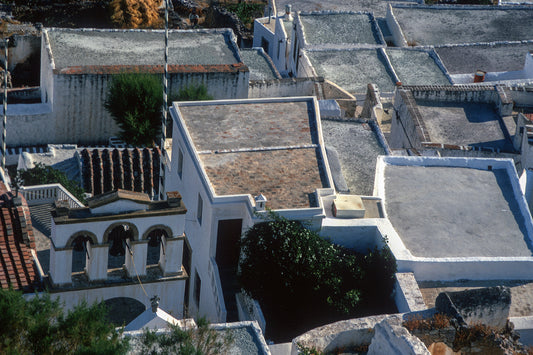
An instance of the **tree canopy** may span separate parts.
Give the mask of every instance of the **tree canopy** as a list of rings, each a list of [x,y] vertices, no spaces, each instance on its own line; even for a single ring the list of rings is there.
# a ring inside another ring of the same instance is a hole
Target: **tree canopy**
[[[39,295],[28,301],[23,297],[21,292],[12,290],[0,289],[0,353],[7,354],[116,354],[125,354],[128,348],[128,343],[106,318],[107,312],[104,303],[89,305],[82,303],[65,314],[58,300],[52,300],[48,294]]]
[[[388,300],[393,288],[396,263],[388,247],[376,248],[363,254],[333,244],[303,226],[300,222],[288,220],[272,213],[267,221],[256,224],[245,233],[241,241],[241,254],[239,279],[244,290],[259,301],[266,313],[272,312],[285,315],[284,322],[289,318],[298,319],[303,323],[303,319],[309,319],[313,322],[325,322],[362,313],[361,309],[377,301]],[[268,323],[269,315],[265,314]]]
[[[47,166],[42,163],[36,163],[33,168],[25,170],[19,172],[19,176],[23,181],[23,185],[28,186],[46,184],[59,183],[80,201],[85,203],[84,190],[74,181],[69,179],[65,173],[50,166]]]
[[[160,134],[162,122],[163,90],[160,77],[148,74],[119,74],[113,76],[108,91],[108,95],[104,105],[122,131],[120,133],[120,138],[127,143],[136,146],[146,146],[152,145]]]
[[[154,144],[161,133],[162,121],[163,93],[162,83],[159,76],[135,73],[137,74],[120,74],[113,76],[108,91],[107,98],[104,105],[121,130],[120,137],[124,142],[134,146],[149,146]],[[177,101],[209,100],[213,98],[208,94],[205,85],[190,85],[179,90],[177,94],[170,95],[169,102]]]

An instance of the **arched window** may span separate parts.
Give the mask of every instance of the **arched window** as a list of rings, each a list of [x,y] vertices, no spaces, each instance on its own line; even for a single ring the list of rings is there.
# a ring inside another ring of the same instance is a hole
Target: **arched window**
[[[165,253],[162,247],[162,237],[167,238],[169,237],[167,231],[163,229],[155,229],[150,231],[146,237],[148,240],[147,263],[146,261],[147,266],[153,265],[157,265],[159,262],[161,257],[161,253]]]
[[[108,239],[109,246],[108,265],[108,269],[120,268],[124,265],[125,261],[125,254],[130,252],[129,247],[131,244],[131,240],[133,240],[134,236],[132,229],[126,224],[121,224],[116,226],[109,232]]]
[[[74,238],[70,245],[73,249],[72,256],[72,272],[80,272],[84,271],[87,265],[87,262],[90,258],[89,251],[87,245],[89,243],[93,244],[93,241],[89,235],[85,235],[81,234]]]

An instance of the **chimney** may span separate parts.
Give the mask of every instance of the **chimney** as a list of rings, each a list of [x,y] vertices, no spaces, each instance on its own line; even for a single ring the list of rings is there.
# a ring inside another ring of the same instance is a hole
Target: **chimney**
[[[153,313],[156,313],[159,305],[159,302],[160,298],[156,295],[155,295],[150,299],[151,303],[151,309]]]
[[[56,200],[54,203],[55,212],[55,216],[57,217],[68,216],[69,212],[69,205],[67,200]]]
[[[474,83],[484,82],[485,78],[486,72],[481,70],[477,70],[475,74],[474,75]]]
[[[180,207],[181,205],[181,198],[182,198],[179,192],[177,191],[170,191],[166,193],[167,197],[167,202],[170,208],[171,207]]]
[[[260,211],[265,211],[266,207],[266,203],[267,201],[266,197],[262,194],[259,195],[254,197],[255,203],[255,210],[259,212]]]
[[[292,8],[292,5],[290,4],[286,4],[285,7],[285,19],[288,21],[292,21],[293,19],[291,12]]]

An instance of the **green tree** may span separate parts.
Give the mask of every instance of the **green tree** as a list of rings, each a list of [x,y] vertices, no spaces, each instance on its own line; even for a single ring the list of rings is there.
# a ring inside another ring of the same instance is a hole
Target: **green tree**
[[[18,172],[19,176],[23,181],[23,185],[28,186],[46,184],[59,183],[80,201],[85,203],[84,190],[76,182],[68,178],[65,173],[50,166],[47,166],[42,163],[36,163],[33,168]]]
[[[227,353],[233,342],[233,337],[230,331],[218,331],[211,328],[205,318],[200,318],[197,322],[197,328],[184,330],[176,326],[171,326],[170,332],[166,333],[165,332],[159,333],[146,329],[140,338],[140,348],[139,353],[151,355],[162,354],[195,355],[206,355],[223,354]]]
[[[162,83],[159,76],[147,74],[119,74],[113,76],[108,90],[108,94],[105,104],[106,108],[121,129],[120,136],[126,143],[136,146],[141,146],[152,145],[161,132],[162,117],[163,95]]]
[[[21,292],[12,290],[0,289],[0,353],[7,354],[107,354],[125,354],[129,347],[127,339],[123,339],[120,332],[115,330],[114,326],[106,320],[107,311],[103,303],[90,305],[82,303],[66,314],[57,300],[52,300],[48,294],[37,296],[28,301],[24,299]]]

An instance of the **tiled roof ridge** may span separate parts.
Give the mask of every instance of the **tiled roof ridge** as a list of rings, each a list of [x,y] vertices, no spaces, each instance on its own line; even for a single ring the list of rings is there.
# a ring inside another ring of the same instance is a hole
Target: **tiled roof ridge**
[[[151,197],[157,196],[159,188],[159,168],[161,153],[159,148],[141,148],[90,149],[85,148],[80,152],[82,169],[82,187],[88,192],[97,195],[118,189],[147,193]]]
[[[38,282],[38,274],[31,250],[35,248],[35,244],[29,211],[26,201],[21,196],[21,205],[15,206],[12,193],[8,192],[4,184],[0,182],[0,188],[1,198],[0,207],[1,211],[0,236],[0,287],[5,289],[11,287],[17,290],[33,291]]]

